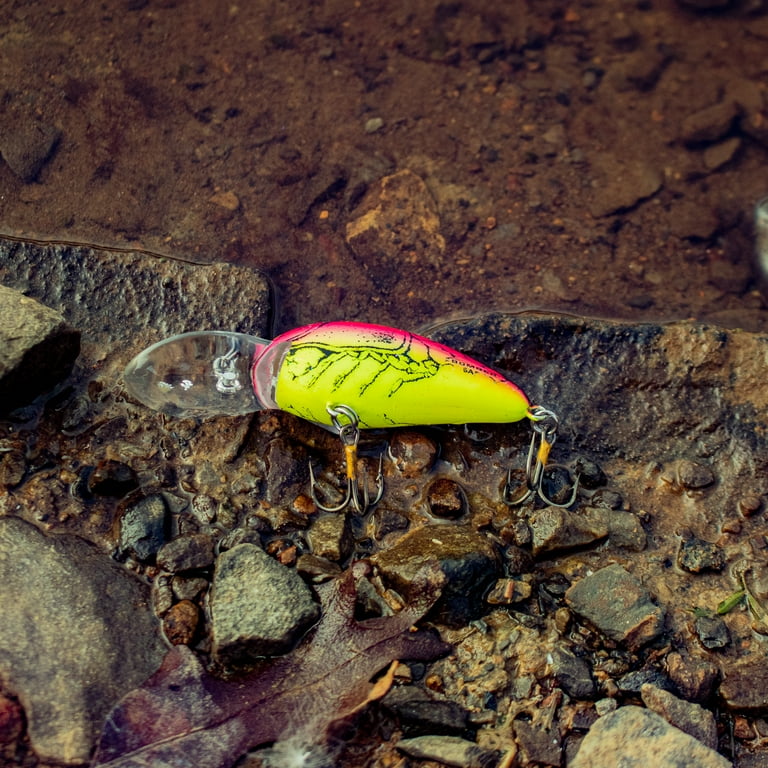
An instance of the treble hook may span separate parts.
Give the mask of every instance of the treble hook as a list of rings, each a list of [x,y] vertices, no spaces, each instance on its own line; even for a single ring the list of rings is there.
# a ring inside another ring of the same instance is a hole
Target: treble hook
[[[376,494],[374,498],[370,498],[366,476],[361,484],[358,479],[357,462],[358,455],[357,448],[360,434],[359,418],[353,409],[345,405],[337,406],[328,406],[327,410],[338,433],[344,451],[347,486],[345,497],[338,506],[327,506],[320,501],[317,494],[317,483],[311,462],[309,466],[310,478],[310,495],[317,507],[325,512],[338,512],[351,504],[358,514],[364,514],[369,507],[379,502],[384,492],[383,471],[383,456],[380,456],[376,482]]]
[[[545,473],[548,468],[562,467],[563,465],[547,464],[551,449],[556,440],[559,421],[555,413],[541,406],[530,406],[527,416],[531,419],[533,431],[526,464],[526,484],[522,488],[514,489],[511,467],[508,471],[503,493],[503,501],[512,507],[523,504],[536,494],[546,505],[564,508],[571,506],[576,501],[580,478],[576,477],[570,498],[564,503],[557,503],[548,498],[543,487]]]

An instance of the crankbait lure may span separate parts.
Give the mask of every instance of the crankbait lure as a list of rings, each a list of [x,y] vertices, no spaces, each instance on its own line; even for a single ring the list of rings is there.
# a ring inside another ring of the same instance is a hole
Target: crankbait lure
[[[361,494],[356,475],[359,429],[439,424],[508,423],[530,418],[534,431],[526,468],[527,483],[520,494],[513,491],[509,476],[504,493],[506,503],[521,504],[535,494],[551,505],[542,488],[549,452],[556,437],[558,418],[542,406],[532,406],[520,388],[493,370],[451,348],[412,333],[383,326],[350,322],[330,322],[305,326],[280,335],[272,341],[233,332],[217,331],[184,333],[164,340],[139,353],[126,368],[125,383],[130,393],[145,405],[173,416],[200,416],[246,413],[261,409],[279,409],[331,428],[338,433],[345,451],[347,494],[338,507],[325,506],[318,500],[314,475],[311,479],[311,495],[321,509],[336,511],[351,503],[360,513],[382,497],[383,481],[380,462],[375,497],[370,499],[366,483]],[[571,498],[563,507],[574,502],[577,490],[574,485]]]

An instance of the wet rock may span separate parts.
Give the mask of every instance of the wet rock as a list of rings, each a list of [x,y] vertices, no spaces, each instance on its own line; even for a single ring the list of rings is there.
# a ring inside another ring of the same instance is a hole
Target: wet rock
[[[709,699],[719,678],[719,669],[715,664],[704,658],[693,658],[674,651],[666,656],[666,666],[668,675],[678,691],[685,699],[695,702],[703,702]]]
[[[189,600],[182,600],[171,607],[163,619],[163,633],[171,645],[188,645],[192,643],[198,627],[200,615],[197,606]]]
[[[94,546],[75,536],[46,537],[39,530],[15,517],[0,518],[0,580],[4,586],[0,593],[0,676],[17,695],[26,713],[31,744],[41,760],[57,763],[87,763],[95,740],[109,710],[120,697],[141,683],[157,668],[166,649],[149,606],[149,589]]]
[[[18,485],[23,479],[26,472],[27,465],[25,455],[21,450],[11,449],[0,454],[0,485],[7,487]]]
[[[313,554],[319,557],[336,562],[343,560],[349,555],[353,542],[350,529],[345,515],[341,513],[333,513],[322,516],[314,522],[307,535]]]
[[[648,708],[661,716],[668,722],[699,741],[711,749],[716,750],[718,743],[717,727],[714,716],[711,712],[695,703],[685,701],[662,689],[647,684],[642,686],[641,691],[642,700]]]
[[[282,565],[254,544],[241,544],[218,556],[210,598],[210,605],[214,656],[220,663],[229,664],[251,661],[261,656],[281,654],[290,650],[319,615],[319,609],[310,589],[296,572]]]
[[[178,575],[173,577],[172,582],[172,591],[175,598],[179,600],[194,600],[200,596],[208,587],[209,582],[206,578],[194,576],[182,576]]]
[[[192,499],[190,506],[190,513],[199,524],[203,526],[210,525],[216,518],[218,504],[212,497],[204,494],[197,494]]]
[[[643,527],[637,516],[629,512],[613,511],[608,518],[609,538],[610,544],[615,547],[620,547],[637,552],[643,551],[647,545],[647,536]]]
[[[592,198],[589,208],[592,215],[597,218],[609,215],[618,211],[630,209],[640,201],[652,196],[662,187],[663,179],[660,169],[646,161],[638,161],[631,163],[611,155],[606,154],[592,159],[592,163],[596,173]]]
[[[578,699],[593,699],[597,693],[594,681],[591,675],[589,666],[586,661],[564,647],[559,647],[552,650],[552,673],[560,686],[570,697]]]
[[[654,604],[649,594],[639,581],[618,564],[612,564],[575,583],[566,593],[566,600],[575,612],[587,620],[610,639],[626,644],[631,648],[637,648],[661,635],[665,614],[664,609]]]
[[[588,489],[594,489],[598,488],[606,483],[606,478],[605,474],[599,465],[594,461],[585,457],[579,457],[572,462],[570,467],[571,471],[579,480],[579,486]]]
[[[749,659],[741,663],[724,663],[722,669],[723,680],[719,687],[719,692],[728,707],[733,710],[745,713],[763,715],[768,713],[768,670],[763,659]]]
[[[525,758],[530,763],[541,764],[547,766],[560,766],[562,762],[562,738],[557,727],[547,728],[526,720],[516,719],[513,724],[516,739]]]
[[[731,129],[739,111],[736,103],[731,100],[726,100],[703,109],[686,117],[682,122],[680,137],[685,142],[691,144],[714,142],[724,137]]]
[[[435,442],[420,432],[408,431],[399,431],[391,438],[389,445],[389,453],[397,468],[402,475],[407,478],[413,478],[429,470],[434,463],[437,453],[437,446]]]
[[[466,507],[466,498],[463,490],[459,484],[448,478],[436,478],[429,486],[427,490],[427,502],[432,515],[439,518],[455,519],[464,514]]]
[[[532,534],[533,555],[538,555],[545,552],[551,552],[575,548],[587,545],[606,537],[609,531],[608,524],[609,515],[605,509],[592,507],[583,508],[576,511],[551,506],[534,512],[529,521]]]
[[[384,581],[408,600],[412,597],[411,585],[417,573],[427,561],[437,561],[446,577],[446,582],[439,600],[434,609],[440,620],[448,624],[464,624],[478,616],[483,608],[483,595],[488,586],[499,574],[500,562],[495,547],[488,539],[467,526],[445,525],[427,525],[409,532],[389,549],[375,554],[371,559]]]
[[[730,634],[727,626],[722,618],[718,616],[701,616],[696,619],[695,624],[695,631],[703,646],[709,650],[715,650],[725,648],[730,642]]]
[[[26,404],[68,376],[80,351],[80,333],[68,325],[59,313],[13,289],[0,285],[0,412],[5,413],[20,405]]]
[[[641,768],[653,755],[653,762],[666,768],[687,768],[692,765],[702,768],[728,768],[732,764],[725,758],[687,734],[669,724],[656,713],[634,706],[624,706],[602,717],[592,726],[582,742],[576,757],[569,768],[614,768],[618,765]]]
[[[140,561],[147,561],[154,557],[165,542],[168,534],[168,519],[166,503],[164,497],[160,494],[152,494],[138,500],[127,507],[120,521],[119,547],[123,553],[131,555]]]
[[[619,692],[626,694],[639,695],[644,685],[651,685],[659,689],[671,691],[674,687],[663,670],[654,666],[650,666],[642,669],[633,670],[618,678],[616,682]]]
[[[413,738],[403,739],[397,742],[397,749],[414,758],[422,760],[431,760],[452,768],[492,768],[498,761],[498,753],[483,748],[473,742],[454,736],[426,735]]]
[[[267,465],[265,499],[271,504],[289,503],[299,495],[307,486],[309,481],[308,458],[305,450],[300,446],[279,438],[270,441],[267,447],[265,458]]]
[[[686,491],[698,491],[713,485],[715,481],[715,476],[711,468],[704,464],[686,459],[683,459],[677,462],[673,470],[671,482],[674,488]],[[663,479],[669,480],[669,476],[665,475]]]
[[[725,9],[734,5],[734,0],[677,0],[679,4],[685,7],[696,10],[707,11]]]
[[[443,699],[436,699],[417,687],[409,686],[394,687],[382,700],[382,706],[392,713],[405,728],[406,733],[410,736],[425,734],[459,734],[465,732],[469,726],[468,713],[456,702]]]
[[[373,516],[373,534],[376,540],[380,541],[389,534],[404,531],[408,528],[410,523],[407,516],[396,510],[391,509],[378,505],[374,511]]]
[[[104,460],[99,463],[88,476],[87,483],[88,490],[91,494],[119,498],[123,497],[138,487],[138,477],[132,468],[123,462],[112,460]]]
[[[683,569],[691,573],[699,573],[707,571],[718,572],[722,570],[725,564],[725,554],[717,545],[695,537],[690,537],[681,543],[677,558],[678,565]]]
[[[391,288],[397,281],[405,264],[415,261],[421,264],[436,264],[445,248],[445,241],[439,230],[440,223],[435,202],[422,179],[410,170],[405,169],[382,179],[370,188],[355,211],[355,217],[346,224],[346,241],[361,263],[365,265],[376,284],[384,290]]]
[[[214,563],[214,540],[208,533],[182,535],[163,545],[157,553],[157,566],[171,573],[177,573],[197,569],[207,568]]]
[[[717,170],[732,160],[742,145],[742,140],[738,137],[732,137],[719,143],[713,145],[706,148],[703,155],[705,168],[710,171]]]
[[[590,497],[590,506],[614,510],[618,510],[622,508],[624,502],[620,493],[612,489],[600,488]]]
[[[61,138],[61,132],[53,125],[27,116],[23,118],[17,117],[13,120],[3,119],[0,129],[0,154],[13,173],[26,183],[35,181],[43,168],[53,155]]]

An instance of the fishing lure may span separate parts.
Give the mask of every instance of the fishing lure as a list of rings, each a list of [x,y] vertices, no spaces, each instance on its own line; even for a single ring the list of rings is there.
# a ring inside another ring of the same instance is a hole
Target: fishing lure
[[[310,464],[312,498],[322,510],[337,511],[351,503],[359,513],[380,500],[384,491],[381,460],[373,498],[357,477],[357,448],[361,428],[399,427],[436,424],[508,423],[530,418],[534,430],[526,467],[526,484],[521,491],[515,490],[509,474],[503,496],[508,504],[521,504],[536,494],[550,505],[542,485],[551,447],[556,439],[558,420],[552,410],[532,405],[519,387],[490,368],[453,349],[412,333],[384,326],[351,322],[330,322],[310,325],[286,332],[271,341],[228,331],[191,332],[170,337],[144,350],[131,361],[125,370],[125,383],[130,394],[149,407],[176,416],[236,415],[262,409],[279,409],[333,429],[339,435],[345,454],[347,493],[339,506],[329,507],[318,498],[316,481]],[[568,506],[576,499],[577,481],[568,502],[555,506]]]

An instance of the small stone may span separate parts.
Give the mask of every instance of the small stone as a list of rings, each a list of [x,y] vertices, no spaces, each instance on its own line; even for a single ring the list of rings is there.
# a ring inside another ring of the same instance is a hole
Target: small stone
[[[703,646],[709,650],[714,650],[721,649],[730,644],[730,634],[727,626],[721,616],[699,616],[695,622],[695,630]]]
[[[182,600],[171,607],[163,619],[163,632],[171,645],[188,645],[192,643],[199,623],[199,610],[195,604],[188,600]]]
[[[688,491],[700,490],[710,486],[715,483],[715,477],[713,472],[710,467],[694,461],[683,459],[678,462],[676,468],[677,481],[682,489]]]
[[[33,119],[17,120],[13,125],[4,125],[0,130],[0,153],[12,172],[27,184],[35,181],[44,166],[52,156],[61,138],[61,133],[55,126]]]
[[[220,663],[229,664],[252,661],[256,658],[288,652],[319,616],[319,609],[310,589],[296,572],[280,564],[254,544],[239,544],[217,558],[210,598],[210,609],[213,641],[212,650],[215,659]]]
[[[585,660],[577,656],[571,651],[563,647],[556,647],[552,653],[552,672],[558,683],[569,696],[576,699],[593,699],[597,693],[594,681],[591,675],[589,666]]]
[[[177,575],[172,578],[172,592],[176,599],[181,601],[186,600],[196,600],[208,587],[209,583],[207,579],[202,577],[190,577]]]
[[[120,523],[120,550],[132,555],[140,561],[145,561],[155,556],[166,540],[168,523],[166,502],[161,494],[152,494],[141,499],[126,509]]]
[[[332,513],[323,516],[314,522],[307,535],[308,541],[312,549],[313,554],[319,557],[338,562],[344,559],[349,555],[353,542],[349,526],[345,514]]]
[[[210,202],[228,211],[233,212],[237,211],[240,206],[240,201],[237,195],[231,191],[219,191],[209,198]]]
[[[587,489],[595,489],[607,483],[605,474],[599,465],[595,462],[584,457],[578,457],[572,463],[570,467],[572,473],[579,478],[579,485]]]
[[[678,691],[686,700],[697,702],[703,702],[709,699],[719,676],[719,668],[713,663],[705,659],[688,657],[676,652],[671,652],[666,658],[666,666],[668,675]]]
[[[411,597],[415,576],[427,561],[436,561],[447,578],[441,596],[433,610],[442,621],[450,625],[463,625],[479,616],[485,604],[483,598],[488,585],[496,579],[500,566],[500,557],[491,541],[468,526],[443,524],[423,526],[407,533],[389,548],[373,555],[371,560],[387,585],[395,590],[407,600]]]
[[[621,494],[614,490],[605,488],[600,488],[590,497],[590,506],[595,507],[604,508],[612,510],[618,510],[622,508],[624,503]]]
[[[704,164],[707,170],[713,171],[720,168],[732,160],[741,146],[742,140],[738,137],[732,137],[722,142],[707,147],[704,153]]]
[[[647,536],[643,527],[637,516],[629,512],[614,511],[609,518],[609,538],[611,545],[637,552],[643,551],[647,545]]]
[[[412,431],[402,431],[396,433],[390,441],[389,452],[397,468],[404,477],[413,478],[428,471],[433,465],[437,455],[437,445],[429,438],[421,433]]]
[[[589,507],[576,511],[551,506],[534,512],[529,521],[532,534],[533,555],[549,552],[560,551],[587,545],[606,537],[608,533],[608,518],[607,509]]]
[[[170,573],[175,573],[198,569],[206,568],[212,565],[214,561],[214,539],[208,534],[200,533],[180,536],[161,547],[157,554],[157,565]]]
[[[495,760],[497,753],[483,748],[471,741],[456,736],[434,735],[426,735],[413,738],[403,739],[396,743],[397,749],[416,759],[436,761],[442,765],[454,768],[488,768]]]
[[[694,765],[698,768],[731,768],[731,763],[725,758],[682,731],[672,726],[656,713],[633,705],[627,705],[598,719],[581,742],[579,751],[569,768],[615,768],[619,766],[643,766],[652,755],[654,764],[668,768],[688,768]]]
[[[723,552],[716,544],[704,541],[695,537],[691,537],[683,541],[678,552],[677,561],[681,568],[691,573],[700,573],[706,571],[720,572],[725,564],[725,557]]]
[[[402,532],[408,529],[410,523],[407,516],[398,511],[386,508],[380,505],[374,510],[373,517],[373,535],[376,540],[380,541],[389,534],[397,532]]]
[[[757,494],[746,494],[740,498],[738,504],[739,510],[744,517],[751,517],[759,513],[762,508],[763,500],[761,496]]]
[[[638,648],[659,636],[662,632],[665,613],[664,609],[652,603],[650,595],[638,580],[617,563],[601,569],[575,583],[566,593],[566,599],[572,610],[587,620],[610,639],[627,644],[631,648]]]
[[[768,713],[768,671],[763,658],[755,658],[739,663],[723,663],[722,673],[724,678],[719,687],[719,692],[725,703],[730,709],[746,714],[757,714],[764,715]]]
[[[427,500],[430,511],[435,517],[449,519],[456,519],[464,513],[466,501],[464,492],[459,484],[448,478],[437,478],[430,485],[427,491]]]
[[[196,494],[192,499],[190,506],[190,513],[200,525],[204,526],[209,525],[215,520],[217,511],[217,502],[210,496],[203,494]]]
[[[399,722],[404,725],[407,733],[413,736],[423,734],[455,734],[462,733],[468,728],[468,713],[456,702],[444,699],[434,698],[419,688],[410,686],[394,687],[382,700],[382,706],[397,716]]]
[[[374,133],[378,131],[383,127],[384,123],[383,118],[379,117],[372,117],[365,121],[364,128],[365,132],[369,134]]]
[[[516,739],[525,758],[528,762],[548,766],[560,766],[562,762],[562,738],[557,728],[546,728],[523,719],[516,719],[513,724]]]
[[[711,712],[697,704],[682,700],[669,692],[651,685],[647,684],[641,687],[641,696],[643,701],[648,708],[660,715],[668,722],[699,741],[711,749],[716,750],[718,745],[717,727],[714,716]]]
[[[710,106],[688,116],[683,121],[681,127],[681,139],[688,144],[697,144],[717,141],[725,136],[730,131],[733,124],[738,115],[738,106],[730,99]]]

